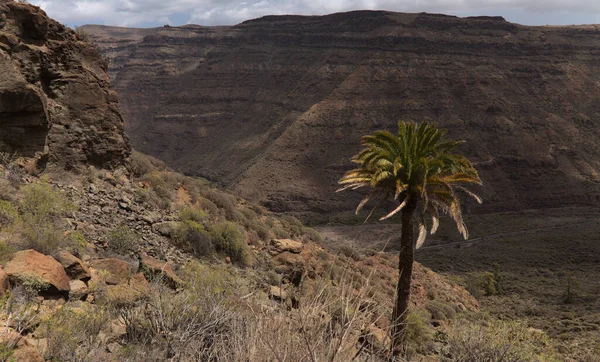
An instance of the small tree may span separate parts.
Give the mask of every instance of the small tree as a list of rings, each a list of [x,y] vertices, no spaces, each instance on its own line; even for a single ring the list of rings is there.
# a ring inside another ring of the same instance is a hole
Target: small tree
[[[396,301],[392,319],[393,324],[391,353],[395,356],[401,355],[410,295],[410,290],[415,248],[419,248],[424,242],[427,232],[425,218],[426,214],[431,215],[432,223],[430,233],[434,234],[439,226],[439,211],[451,216],[465,239],[469,238],[467,229],[463,221],[460,203],[456,190],[464,191],[481,203],[481,199],[463,186],[467,184],[482,184],[478,174],[469,159],[449,152],[463,141],[448,141],[443,138],[445,132],[425,122],[418,124],[399,121],[397,136],[385,130],[362,137],[363,150],[351,159],[358,167],[348,172],[338,182],[344,186],[339,191],[368,187],[373,190],[361,201],[356,210],[357,214],[371,199],[381,199],[379,205],[386,200],[392,200],[398,204],[394,210],[379,220],[384,220],[390,218],[401,211],[401,231],[399,261],[399,280],[397,286]],[[418,237],[414,238],[415,220],[417,221]],[[367,218],[373,214],[374,208]]]

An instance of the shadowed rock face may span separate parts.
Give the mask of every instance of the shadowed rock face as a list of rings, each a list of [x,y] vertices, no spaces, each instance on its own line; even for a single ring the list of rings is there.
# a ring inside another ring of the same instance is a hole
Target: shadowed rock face
[[[485,200],[484,206],[467,205],[470,212],[552,207],[595,203],[600,196],[600,62],[600,31],[598,27],[527,27],[509,23],[498,17],[458,18],[444,15],[373,12],[353,12],[320,17],[270,16],[229,27],[207,27],[195,26],[136,29],[89,26],[84,29],[97,40],[104,54],[111,59],[109,72],[120,95],[126,127],[135,148],[158,157],[184,172],[217,180],[247,198],[260,201],[276,211],[327,212],[353,209],[360,195],[335,194],[336,182],[351,165],[348,159],[360,149],[360,137],[377,129],[395,129],[396,120],[430,120],[447,129],[450,137],[468,141],[460,150],[476,162],[486,186],[481,190]]]
[[[129,153],[129,144],[123,133],[123,122],[119,112],[116,94],[109,90],[109,81],[106,72],[106,65],[95,47],[83,41],[71,30],[48,18],[44,12],[36,7],[11,1],[0,0],[0,151],[13,152],[30,157],[36,156],[52,165],[75,169],[78,165],[87,164],[103,167],[112,167],[122,164]]]

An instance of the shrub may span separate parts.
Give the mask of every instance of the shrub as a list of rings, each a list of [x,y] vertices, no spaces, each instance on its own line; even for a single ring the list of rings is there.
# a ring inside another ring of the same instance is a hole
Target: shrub
[[[201,209],[197,208],[187,207],[183,209],[182,209],[179,214],[182,221],[191,221],[195,222],[200,223],[204,222],[207,218],[207,214]]]
[[[0,262],[4,262],[9,260],[11,259],[15,249],[4,241],[0,241]]]
[[[139,249],[139,245],[140,239],[138,235],[126,225],[122,225],[112,229],[108,234],[106,241],[110,249],[118,254],[123,255],[127,255],[133,252],[137,252]]]
[[[360,260],[361,259],[361,255],[357,249],[352,245],[347,244],[345,243],[341,243],[336,249],[337,252],[343,255],[356,261]]]
[[[455,316],[456,311],[453,305],[447,302],[440,300],[430,300],[426,303],[425,307],[431,315],[433,320],[449,320]]]
[[[289,215],[284,215],[281,217],[281,221],[284,227],[289,231],[292,236],[298,236],[302,235],[302,232],[304,227],[301,221],[296,218],[296,217]]]
[[[429,345],[433,339],[433,328],[429,325],[430,317],[427,311],[421,310],[417,310],[415,311],[409,311],[406,321],[406,327],[404,336],[407,350],[412,350],[418,352],[423,352],[429,350]]]
[[[49,184],[42,182],[38,182],[29,185],[23,188],[23,201],[21,202],[20,209],[21,213],[30,217],[42,219],[43,218],[61,217],[70,212],[75,211],[75,207],[71,203],[67,201],[64,195],[60,192],[53,189]]]
[[[498,283],[494,277],[494,274],[490,272],[474,273],[466,278],[466,288],[474,297],[478,299],[484,296],[490,296],[498,294]]]
[[[274,224],[274,227],[273,225],[272,230],[275,236],[275,238],[280,239],[288,239],[291,237],[289,233],[281,226],[278,224]]]
[[[86,303],[76,308],[65,306],[48,318],[42,322],[38,330],[39,336],[47,339],[47,347],[44,354],[45,360],[58,361],[93,361],[94,357],[92,352],[103,346],[99,335],[102,329],[109,324],[109,314],[103,309]]]
[[[213,243],[212,238],[202,225],[190,220],[187,220],[180,223],[178,227],[175,231],[174,240],[179,247],[186,251],[194,254],[197,256],[207,256],[213,254],[215,250]]]
[[[170,185],[163,179],[161,174],[157,172],[154,172],[149,174],[145,175],[144,180],[148,182],[151,186],[153,190],[159,198],[169,203],[175,200],[175,194],[174,185]]]
[[[243,233],[237,225],[231,222],[226,221],[212,226],[209,230],[214,246],[217,251],[230,257],[232,261],[239,262],[243,264],[248,264],[250,256],[246,242],[245,242]]]
[[[140,177],[150,172],[155,169],[150,160],[147,156],[137,151],[132,151],[130,158],[130,169],[136,177]]]
[[[480,320],[475,324],[461,320],[454,322],[447,335],[447,345],[442,349],[443,361],[451,362],[466,361],[480,362],[489,361],[504,361],[508,362],[527,361],[550,361],[557,360],[549,339],[545,333],[537,331],[532,331],[522,324],[513,322],[505,322],[493,320],[484,323]]]
[[[268,227],[261,222],[262,221],[258,221],[252,225],[252,229],[256,232],[257,236],[263,241],[268,241],[272,238],[272,234]]]
[[[18,217],[18,214],[16,210],[10,202],[2,200],[0,200],[0,230],[5,227],[9,226],[15,222]]]
[[[47,290],[52,286],[47,282],[40,278],[31,276],[20,277],[20,282],[24,289],[27,295],[32,298],[42,292]]]
[[[214,189],[209,189],[202,192],[202,196],[207,199],[214,203],[218,208],[224,210],[225,214],[228,219],[232,219],[234,217],[234,213],[237,211],[236,208],[237,201],[234,197],[218,190]]]
[[[311,241],[319,243],[323,242],[323,238],[320,233],[316,230],[312,228],[308,227],[302,227],[302,231],[303,239],[306,241]]]
[[[0,179],[0,200],[13,201],[16,190],[12,185],[10,181],[6,179]]]
[[[199,197],[197,201],[202,209],[212,218],[216,218],[217,217],[219,213],[219,209],[217,205],[210,200],[206,198],[202,197]]]
[[[71,249],[78,247],[75,239],[65,236],[66,230],[66,226],[62,218],[69,212],[74,211],[75,207],[69,203],[61,192],[52,189],[50,185],[40,182],[26,186],[23,190],[24,197],[20,205],[19,210],[21,214],[19,221],[20,224],[15,228],[21,236],[21,243],[23,247],[27,249],[31,248],[45,254],[51,254],[62,248]]]

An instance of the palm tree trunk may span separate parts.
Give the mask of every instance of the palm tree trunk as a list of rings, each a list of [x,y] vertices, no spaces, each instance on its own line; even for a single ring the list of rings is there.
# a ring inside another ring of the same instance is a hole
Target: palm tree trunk
[[[396,302],[392,318],[393,323],[391,352],[394,357],[398,356],[402,353],[410,295],[411,281],[414,257],[414,213],[418,199],[417,197],[411,197],[402,212],[401,236],[399,258],[399,278],[397,286]]]

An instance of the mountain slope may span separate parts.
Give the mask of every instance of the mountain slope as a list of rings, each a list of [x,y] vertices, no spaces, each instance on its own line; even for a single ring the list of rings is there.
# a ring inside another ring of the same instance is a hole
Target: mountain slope
[[[323,212],[350,210],[359,196],[335,195],[336,181],[351,166],[348,159],[360,149],[360,136],[378,129],[394,129],[397,120],[431,120],[448,129],[450,137],[468,140],[462,149],[478,166],[485,184],[482,192],[487,203],[480,207],[468,207],[472,212],[547,207],[595,203],[600,195],[600,148],[597,143],[600,114],[600,32],[597,27],[527,27],[509,23],[498,17],[461,18],[430,14],[408,14],[364,11],[329,15],[324,17],[270,16],[229,27],[208,27],[194,26],[135,29],[87,26],[82,29],[94,38],[110,61],[110,73],[121,100],[127,130],[135,148],[158,157],[182,171],[216,180],[250,199],[259,201],[276,211]]]

